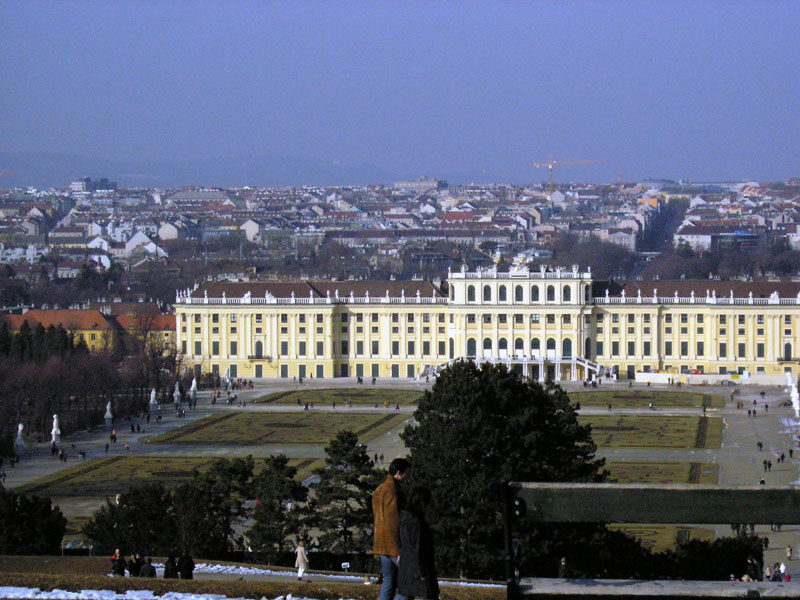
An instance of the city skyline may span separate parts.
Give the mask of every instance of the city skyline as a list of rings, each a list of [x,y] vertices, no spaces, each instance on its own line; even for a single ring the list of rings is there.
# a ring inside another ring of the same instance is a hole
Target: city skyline
[[[94,3],[6,3],[0,7],[0,72],[6,92],[0,106],[4,134],[0,149],[0,170],[16,171],[36,154],[64,166],[67,157],[90,157],[95,164],[69,176],[116,176],[132,165],[141,186],[162,185],[157,172],[186,168],[174,185],[271,185],[384,183],[425,174],[459,182],[542,182],[548,170],[533,168],[533,162],[590,160],[594,163],[555,168],[554,181],[606,182],[652,178],[779,181],[798,176],[800,128],[794,109],[798,88],[797,3],[584,2],[563,4],[407,3],[286,4],[186,2],[161,5],[132,2]],[[207,165],[225,163],[216,182]],[[121,165],[117,172],[102,172],[106,164]]]

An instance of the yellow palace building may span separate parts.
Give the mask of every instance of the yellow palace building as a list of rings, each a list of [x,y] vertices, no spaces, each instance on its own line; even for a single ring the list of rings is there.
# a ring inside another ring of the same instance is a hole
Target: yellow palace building
[[[519,264],[505,273],[492,269],[450,272],[446,286],[438,287],[427,281],[208,281],[176,294],[177,342],[187,365],[197,373],[211,372],[232,377],[254,378],[335,377],[424,378],[439,366],[461,358],[503,363],[532,379],[578,380],[609,373],[624,379],[638,372],[798,374],[800,367],[797,350],[800,343],[800,281],[779,280],[741,281],[720,280],[600,282],[579,267],[531,270]]]

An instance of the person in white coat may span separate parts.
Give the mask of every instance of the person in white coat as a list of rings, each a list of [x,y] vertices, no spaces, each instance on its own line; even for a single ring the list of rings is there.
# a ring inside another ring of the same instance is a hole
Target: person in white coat
[[[295,552],[297,556],[295,566],[298,570],[298,580],[302,580],[303,575],[308,567],[309,565],[308,558],[304,547],[304,543],[300,541]]]

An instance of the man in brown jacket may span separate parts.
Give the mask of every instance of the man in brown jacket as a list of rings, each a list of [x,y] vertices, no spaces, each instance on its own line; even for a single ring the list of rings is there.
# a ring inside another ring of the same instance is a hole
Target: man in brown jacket
[[[380,600],[394,600],[397,584],[398,563],[400,554],[399,525],[399,513],[403,503],[401,484],[410,467],[409,462],[401,457],[393,460],[389,466],[389,474],[386,479],[376,490],[373,495],[372,502],[374,517],[374,554],[380,556],[383,579],[380,595]]]

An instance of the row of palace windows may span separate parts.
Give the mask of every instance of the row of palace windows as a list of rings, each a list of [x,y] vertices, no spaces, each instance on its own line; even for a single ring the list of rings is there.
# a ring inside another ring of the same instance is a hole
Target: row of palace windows
[[[314,365],[298,364],[295,377],[303,378],[310,376],[320,379],[325,378],[325,366],[320,364]],[[369,365],[371,378],[381,376],[379,362]],[[234,363],[227,366],[227,375],[232,378],[238,377],[238,366]],[[355,376],[362,377],[367,376],[365,364],[355,364]],[[351,374],[350,365],[342,364],[339,369],[339,376],[348,378]],[[392,379],[400,377],[401,371],[401,365],[397,364],[390,365]],[[409,378],[415,377],[416,372],[414,364],[405,365],[405,376]],[[281,378],[290,378],[289,365],[281,364],[279,373]],[[254,377],[259,378],[263,377],[263,364],[256,364],[254,370]],[[211,373],[220,375],[220,364],[211,364]],[[199,364],[194,367],[199,369]]]
[[[348,313],[340,313],[340,320],[343,324],[349,322],[352,318],[355,322],[360,323],[364,322],[366,315],[372,323],[379,323],[379,313],[355,313],[351,315]],[[443,312],[433,315],[430,313],[421,313],[419,316],[424,324],[432,321],[432,315],[440,323],[445,323],[445,315]],[[288,324],[289,318],[289,313],[280,313],[279,318],[281,324]],[[318,313],[308,317],[314,317],[317,324],[322,324],[324,321],[324,314]],[[299,324],[305,324],[307,320],[307,314],[302,312],[297,314]],[[219,313],[211,313],[211,321],[214,325],[220,323],[220,317]],[[264,315],[260,313],[255,313],[255,322],[259,324],[264,322]],[[415,321],[415,313],[406,313],[406,321],[410,323]],[[399,322],[400,317],[400,313],[391,313],[391,321],[395,323]],[[237,314],[231,313],[229,316],[229,322],[233,324],[237,323]],[[195,323],[201,323],[201,313],[195,313],[193,319]],[[186,312],[181,315],[181,321],[185,323],[187,320]]]
[[[498,288],[497,297],[497,302],[508,302],[508,297],[507,286],[501,284]],[[554,285],[547,285],[545,292],[547,302],[556,302],[556,290]],[[538,285],[532,285],[530,292],[530,303],[540,302],[540,290]],[[516,285],[514,288],[514,302],[524,302],[524,290],[522,285]],[[492,302],[492,286],[488,285],[484,285],[482,291],[482,296],[483,302]],[[476,285],[467,285],[467,302],[476,302]],[[570,302],[572,290],[570,286],[562,286],[561,302]],[[450,299],[454,301],[454,289],[451,285]],[[586,289],[588,294],[588,285]]]
[[[423,341],[420,346],[422,356],[430,356],[432,348],[436,349],[439,356],[445,356],[445,341],[439,341],[435,347],[430,341]],[[256,341],[254,345],[254,353],[252,358],[264,358],[264,347],[262,341]],[[340,345],[340,355],[350,355],[350,344],[348,340],[341,340]],[[303,357],[307,355],[307,345],[305,341],[300,341],[297,346],[297,356]],[[289,355],[289,343],[281,340],[279,347],[279,355],[284,357]],[[363,341],[355,341],[355,356],[364,356],[365,345]],[[380,354],[380,344],[378,340],[372,340],[370,346],[371,355],[376,356]],[[394,339],[391,343],[391,356],[400,356],[400,342]],[[417,347],[415,341],[407,341],[406,346],[407,355],[415,355]],[[231,341],[229,347],[229,356],[237,356],[239,348],[238,341]],[[220,343],[216,341],[211,341],[211,356],[220,356]],[[316,343],[316,356],[320,357],[325,355],[324,342],[320,341]],[[194,355],[202,355],[202,344],[199,340],[194,345]],[[184,340],[183,344],[185,353],[186,342]]]
[[[718,348],[718,358],[723,359],[729,358],[728,353],[728,343],[720,342]],[[705,357],[705,343],[699,340],[696,344],[694,357]],[[785,343],[781,360],[792,360],[792,344]],[[736,358],[744,359],[747,357],[746,343],[738,343]],[[689,357],[689,342],[681,341],[678,356]],[[755,357],[759,359],[765,358],[765,347],[764,343],[757,343],[755,350]],[[642,343],[641,355],[645,357],[651,356],[651,344],[648,340]],[[665,341],[664,346],[664,356],[673,356],[674,348],[672,341]],[[612,341],[611,348],[611,357],[620,356],[620,345],[618,341]],[[627,342],[627,353],[629,357],[637,355],[635,342]],[[603,343],[598,341],[595,346],[598,355],[603,355]]]
[[[499,324],[507,324],[512,316],[514,324],[524,324],[524,314],[519,314],[509,315],[500,313],[496,315],[496,322]],[[474,324],[478,322],[478,316],[474,313],[466,313],[466,320],[467,324]],[[480,319],[483,324],[491,324],[493,321],[493,315],[488,313],[480,315]],[[556,324],[557,315],[553,314],[545,314],[545,324]],[[572,315],[568,314],[561,314],[561,322],[564,324],[572,324]],[[530,315],[530,323],[535,324],[540,323],[540,316],[537,312]],[[588,315],[585,320],[588,324]]]
[[[549,285],[546,291],[546,302],[555,302],[555,286]],[[486,284],[483,291],[483,298],[484,302],[491,302],[492,288]],[[565,286],[562,290],[562,301],[569,302],[571,298],[571,287]],[[531,289],[531,302],[539,302],[539,287],[535,285]],[[471,285],[467,289],[467,299],[470,303],[475,301],[475,286]],[[515,302],[522,302],[523,289],[521,285],[516,285],[515,290]],[[501,285],[498,290],[499,302],[507,301],[506,294],[506,286]],[[690,316],[686,313],[682,313],[676,316],[682,324],[687,324]],[[364,321],[365,313],[354,313],[353,317],[358,324]],[[741,325],[746,324],[746,315],[741,314],[736,316],[737,323]],[[422,313],[420,317],[424,323],[432,321],[430,313]],[[670,325],[673,321],[673,315],[667,312],[664,316],[664,322]],[[378,323],[379,317],[378,313],[369,313],[370,322]],[[350,318],[349,313],[341,313],[340,317],[341,323],[347,323]],[[757,314],[756,324],[765,324],[765,314]],[[317,313],[313,316],[318,324],[323,323],[324,314]],[[718,315],[718,323],[722,325],[727,324],[727,315]],[[699,324],[705,322],[703,313],[695,315],[695,322]],[[306,323],[307,318],[305,313],[298,313],[298,323]],[[284,324],[288,323],[288,314],[283,312],[280,316],[280,323]],[[219,313],[212,313],[211,323],[220,323]],[[787,325],[792,323],[792,315],[783,315],[783,322]],[[263,315],[260,313],[255,313],[255,323],[263,323]],[[416,313],[407,313],[406,322],[414,322]],[[441,323],[445,323],[445,313],[438,313],[436,320]],[[613,323],[620,322],[620,315],[612,312],[611,317]],[[195,313],[192,320],[196,323],[201,323],[201,313]],[[634,323],[635,317],[634,313],[629,313],[626,318],[628,323]],[[399,313],[391,313],[391,322],[399,322]],[[237,322],[237,314],[231,313],[228,320],[233,324]],[[649,314],[644,313],[643,318],[644,323],[649,323],[651,318]],[[598,323],[603,321],[603,313],[598,313],[595,318]],[[181,321],[185,323],[188,317],[184,312],[181,316]],[[451,286],[451,299],[453,299],[453,290]]]
[[[467,357],[477,357],[477,342],[475,338],[468,338],[466,352]],[[562,357],[572,357],[572,340],[566,337],[562,342]],[[645,357],[652,356],[651,342],[643,341],[640,354]],[[532,338],[530,345],[531,354],[537,354],[541,349],[541,341],[537,338]],[[514,353],[521,353],[525,351],[523,338],[515,338],[514,343]],[[722,341],[719,345],[718,358],[728,358],[728,344]],[[482,346],[485,353],[493,351],[494,343],[492,338],[485,337]],[[507,352],[509,348],[509,340],[501,337],[498,341],[498,351]],[[787,360],[792,359],[792,344],[785,343],[782,359]],[[695,356],[702,357],[706,354],[704,342],[696,342]],[[430,356],[432,348],[431,343],[426,341],[421,344],[422,356]],[[398,341],[391,341],[391,356],[400,356],[400,345]],[[756,346],[755,357],[765,358],[765,345],[759,342]],[[612,357],[620,355],[620,342],[613,341],[610,348]],[[664,344],[664,356],[673,356],[673,343],[667,340]],[[546,343],[546,351],[555,351],[557,344],[555,338],[547,338]],[[627,342],[627,356],[637,355],[635,341]],[[746,358],[746,344],[740,343],[737,348],[737,358]],[[256,341],[254,358],[263,358],[262,342]],[[380,343],[376,340],[371,343],[371,353],[374,357],[380,353]],[[689,356],[689,347],[687,342],[680,342],[680,356]],[[407,356],[415,355],[416,346],[414,341],[407,341]],[[436,345],[437,355],[441,356],[445,355],[445,343],[441,341]],[[341,355],[348,355],[350,347],[347,341],[341,341]],[[315,355],[324,356],[324,342],[317,342]],[[238,342],[230,342],[230,356],[238,355]],[[306,356],[306,342],[300,342],[298,346],[298,356]],[[212,342],[211,356],[219,356],[219,342]],[[281,341],[280,356],[288,356],[288,344]],[[360,340],[356,345],[356,355],[361,356],[364,352],[364,344]],[[602,341],[598,341],[595,348],[597,355],[603,355],[604,346]],[[585,355],[591,356],[591,341],[587,338],[585,346]],[[201,342],[195,342],[194,349],[195,355],[202,355]],[[450,354],[453,355],[453,340],[450,339]]]
[[[477,356],[477,342],[475,338],[467,338],[466,356],[473,357]],[[566,337],[562,342],[562,357],[568,357],[572,356],[572,340]],[[532,338],[530,345],[531,353],[538,353],[541,349],[541,342],[539,338]],[[523,338],[516,338],[514,341],[514,350],[516,354],[525,351]],[[493,340],[488,337],[483,339],[483,347],[484,353],[489,352],[493,350]],[[498,351],[508,351],[509,341],[505,338],[498,339]],[[555,352],[557,343],[553,337],[546,340],[546,350]]]

